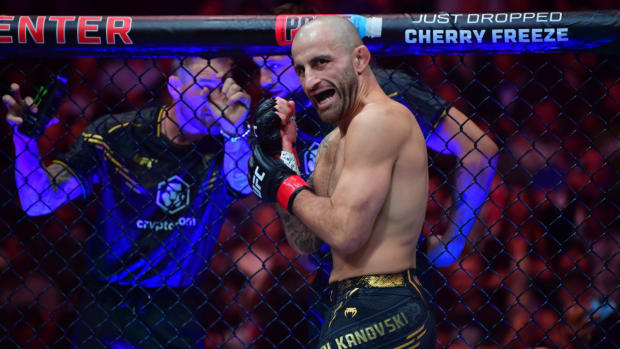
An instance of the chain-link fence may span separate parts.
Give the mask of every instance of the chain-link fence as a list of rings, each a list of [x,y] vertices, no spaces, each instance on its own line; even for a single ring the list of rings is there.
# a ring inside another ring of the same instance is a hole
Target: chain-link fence
[[[244,167],[226,165],[244,160],[233,147],[242,145],[245,125],[223,131],[217,115],[246,115],[218,102],[228,76],[248,93],[240,101],[249,105],[248,123],[260,98],[280,94],[298,102],[299,151],[303,175],[311,173],[318,144],[330,128],[320,123],[294,80],[288,80],[293,71],[288,56],[235,57],[230,59],[134,58],[4,59],[0,72],[2,94],[11,93],[11,83],[19,84],[22,96],[34,96],[57,75],[67,78],[65,94],[53,120],[36,143],[17,135],[10,123],[2,122],[0,184],[3,195],[0,223],[1,347],[103,347],[159,347],[300,348],[315,345],[327,289],[329,255],[325,248],[311,257],[299,257],[288,244],[273,206],[249,195],[237,171]],[[620,62],[616,56],[588,53],[403,56],[383,57],[378,51],[375,72],[390,96],[410,106],[427,137],[431,178],[427,217],[417,258],[420,278],[435,309],[438,347],[618,347],[619,317],[620,234],[617,217],[619,160]],[[466,122],[456,134],[440,129],[445,117],[456,121],[461,113],[475,123],[479,136],[470,139],[471,150],[451,146],[473,125]],[[467,244],[450,250],[455,260],[444,262],[427,254],[433,247],[449,245],[459,239],[454,230],[467,234]],[[464,196],[473,186],[482,191],[479,204],[472,205]],[[216,129],[211,136],[194,139],[192,128]],[[182,117],[183,109],[208,121],[197,125]],[[480,167],[466,167],[467,158],[481,157]],[[483,140],[492,140],[498,151],[483,149]],[[343,344],[348,348],[362,343],[360,338]],[[417,95],[422,105],[411,105]]]

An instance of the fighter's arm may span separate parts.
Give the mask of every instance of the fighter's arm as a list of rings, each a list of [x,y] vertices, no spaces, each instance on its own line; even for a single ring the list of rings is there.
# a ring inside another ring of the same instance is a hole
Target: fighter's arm
[[[290,246],[300,254],[307,254],[319,250],[324,243],[320,238],[309,229],[296,217],[283,208],[278,204],[276,204],[276,208],[281,218],[283,225],[285,234]],[[332,132],[321,141],[317,155],[314,162],[318,164],[329,144],[330,140],[334,133]],[[314,188],[313,178],[314,172],[308,179],[307,183],[312,188]]]
[[[22,208],[28,215],[35,216],[49,214],[61,205],[74,199],[83,194],[83,189],[76,177],[60,164],[52,164],[46,168],[42,163],[36,140],[22,134],[17,130],[17,126],[22,123],[23,108],[32,105],[32,100],[29,96],[22,100],[18,84],[11,84],[12,96],[5,94],[2,98],[8,110],[7,115],[7,120],[13,127],[13,135],[15,150],[15,175],[16,185]]]
[[[320,238],[309,229],[296,217],[284,209],[278,204],[276,204],[277,211],[282,221],[286,238],[290,246],[296,251],[301,254],[308,254],[317,251],[324,243]],[[308,184],[311,188],[313,186],[312,177],[308,178]]]
[[[427,253],[433,264],[440,267],[447,266],[455,262],[459,257],[467,240],[467,236],[473,227],[481,207],[488,196],[496,165],[498,148],[491,138],[486,134],[471,120],[457,108],[451,107],[440,120],[438,125],[427,141],[427,145],[432,149],[444,153],[451,153],[457,157],[459,165],[456,170],[454,199],[450,211],[450,224],[448,230],[441,238],[431,237],[429,241],[429,249]]]
[[[307,227],[330,246],[332,250],[342,254],[350,254],[356,251],[367,242],[381,208],[388,193],[391,181],[393,166],[400,147],[405,138],[402,125],[394,122],[385,122],[385,119],[376,117],[367,110],[357,115],[349,126],[344,147],[344,164],[332,196],[319,196],[308,190],[301,191],[293,202],[292,211]]]

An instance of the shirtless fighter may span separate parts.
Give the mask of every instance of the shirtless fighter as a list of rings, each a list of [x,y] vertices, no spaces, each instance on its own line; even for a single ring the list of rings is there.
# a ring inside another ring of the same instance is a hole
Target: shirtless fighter
[[[277,104],[261,108],[257,114],[266,113],[278,114],[281,125],[257,124],[258,139],[250,159],[249,180],[255,193],[265,201],[277,201],[288,213],[283,213],[283,220],[297,220],[298,228],[286,231],[289,243],[300,253],[308,253],[320,247],[323,240],[330,246],[333,258],[333,269],[330,276],[331,302],[320,336],[319,349],[360,348],[433,348],[435,340],[434,315],[422,295],[416,276],[416,247],[424,219],[428,194],[428,167],[425,141],[416,120],[407,108],[391,99],[383,92],[369,67],[371,53],[363,44],[356,28],[346,19],[339,17],[321,17],[301,27],[295,38],[292,47],[294,66],[304,90],[314,105],[322,121],[337,124],[336,128],[324,140],[317,155],[315,171],[307,184],[295,173],[294,164],[287,161],[293,151],[295,125],[289,118],[294,114],[294,103],[278,99]],[[263,140],[271,131],[281,134],[282,151],[279,159]]]

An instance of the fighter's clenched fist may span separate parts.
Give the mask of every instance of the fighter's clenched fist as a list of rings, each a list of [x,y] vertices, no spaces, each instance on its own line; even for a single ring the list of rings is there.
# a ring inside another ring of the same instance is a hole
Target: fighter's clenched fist
[[[290,210],[295,197],[300,192],[305,189],[310,189],[307,183],[298,175],[299,171],[294,148],[294,143],[296,136],[296,127],[290,116],[294,114],[294,106],[291,106],[292,102],[287,102],[281,98],[277,100],[271,99],[266,100],[259,105],[256,115],[256,142],[252,148],[253,153],[249,161],[249,180],[255,194],[264,200],[273,202],[277,200],[284,208]]]

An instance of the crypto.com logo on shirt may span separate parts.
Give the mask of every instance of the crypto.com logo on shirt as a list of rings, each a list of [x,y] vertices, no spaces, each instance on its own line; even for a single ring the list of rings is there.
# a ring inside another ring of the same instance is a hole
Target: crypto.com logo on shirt
[[[190,186],[178,176],[176,175],[159,183],[158,184],[158,190],[156,200],[156,204],[164,211],[169,214],[174,214],[188,207],[190,203]]]

